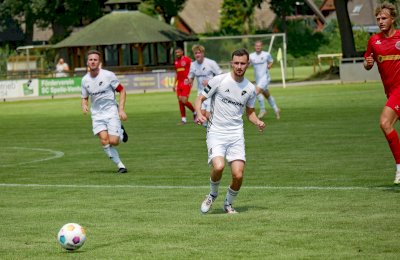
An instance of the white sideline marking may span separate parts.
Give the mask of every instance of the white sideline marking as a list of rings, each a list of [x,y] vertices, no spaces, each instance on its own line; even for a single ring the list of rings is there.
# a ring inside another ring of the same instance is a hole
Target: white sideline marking
[[[21,162],[14,164],[12,164],[0,165],[0,167],[8,167],[12,166],[21,165],[32,163],[45,161],[59,158],[64,156],[64,153],[60,151],[57,151],[49,149],[35,148],[17,147],[7,147],[3,149],[7,149],[24,150],[41,151],[48,152],[52,154],[53,154],[53,156],[47,157],[40,159],[29,161]]]
[[[144,185],[79,185],[73,184],[69,185],[63,184],[32,184],[4,183],[0,183],[0,187],[22,187],[45,188],[47,187],[52,188],[117,188],[140,189],[204,189],[209,188],[209,186],[167,186],[159,185],[161,186],[153,185],[148,186]],[[299,186],[247,186],[242,189],[248,189],[271,190],[400,190],[400,187],[395,186],[391,187],[361,187],[353,186],[343,187],[339,187],[307,186],[303,187]]]

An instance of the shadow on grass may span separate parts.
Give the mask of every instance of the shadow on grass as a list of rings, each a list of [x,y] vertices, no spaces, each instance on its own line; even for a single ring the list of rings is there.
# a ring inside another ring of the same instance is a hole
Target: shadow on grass
[[[381,191],[389,192],[400,193],[400,185],[389,184],[391,185],[386,185],[372,186],[372,188],[375,188],[383,190]]]

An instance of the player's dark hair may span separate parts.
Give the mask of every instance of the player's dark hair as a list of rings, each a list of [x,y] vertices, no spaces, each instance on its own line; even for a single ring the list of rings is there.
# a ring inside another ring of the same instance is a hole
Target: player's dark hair
[[[249,55],[248,51],[245,48],[241,48],[241,49],[236,50],[232,53],[231,58],[232,60],[234,56],[247,56],[247,60],[249,60]]]
[[[101,60],[102,56],[102,53],[99,51],[95,49],[92,49],[88,51],[87,56],[88,56],[92,54],[97,54],[100,58]]]
[[[178,50],[179,50],[183,51],[183,48],[181,47],[177,47],[176,46],[175,51]]]

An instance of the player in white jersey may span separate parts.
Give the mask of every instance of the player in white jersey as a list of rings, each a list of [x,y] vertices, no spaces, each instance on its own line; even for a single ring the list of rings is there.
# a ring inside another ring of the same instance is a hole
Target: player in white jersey
[[[120,120],[127,120],[127,116],[124,110],[126,97],[126,92],[113,72],[106,70],[100,68],[101,60],[101,53],[96,50],[89,50],[87,58],[88,73],[82,79],[82,110],[85,115],[89,112],[89,96],[91,104],[90,110],[92,119],[93,133],[99,137],[103,149],[106,154],[118,167],[118,173],[126,173],[127,169],[120,159],[119,154],[115,147],[119,144],[121,140],[125,142],[129,139],[123,127]],[[119,104],[117,104],[115,92],[120,92]]]
[[[205,48],[201,45],[193,45],[192,49],[195,59],[191,64],[189,73],[188,77],[191,83],[193,83],[194,79],[197,78],[197,84],[198,96],[202,94],[203,88],[207,86],[209,80],[213,78],[214,76],[222,73],[222,71],[218,65],[215,61],[205,57]],[[209,102],[207,101],[203,103],[202,110],[203,114],[209,111]],[[206,127],[207,122],[205,122]]]
[[[197,112],[197,119],[198,124],[204,123],[208,119],[200,112],[202,103],[207,99],[211,100],[210,105],[211,106],[207,136],[208,162],[212,167],[210,175],[210,192],[202,203],[201,208],[201,213],[207,213],[218,195],[218,191],[220,182],[225,165],[225,157],[231,168],[232,180],[227,192],[224,202],[224,209],[226,213],[238,213],[232,206],[234,200],[237,196],[242,183],[245,163],[245,149],[242,117],[245,111],[250,122],[257,126],[262,132],[266,124],[255,115],[254,105],[256,98],[256,89],[254,85],[244,77],[249,61],[249,53],[244,49],[240,49],[232,52],[231,68],[231,72],[219,75],[210,80],[200,96],[198,96],[195,102],[195,108]]]
[[[271,79],[269,71],[271,69],[273,62],[272,56],[268,52],[262,51],[262,46],[263,46],[261,41],[255,41],[255,52],[250,54],[250,64],[253,65],[256,84],[257,90],[258,99],[260,106],[260,112],[258,116],[260,118],[264,117],[266,113],[263,95],[266,99],[267,97],[268,102],[273,109],[275,113],[277,119],[280,119],[280,110],[276,104],[274,97],[270,95],[269,88],[269,84]]]

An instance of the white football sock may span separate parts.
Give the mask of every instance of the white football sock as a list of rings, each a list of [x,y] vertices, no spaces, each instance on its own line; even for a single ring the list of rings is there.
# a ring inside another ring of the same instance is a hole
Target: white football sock
[[[271,94],[268,98],[268,102],[272,108],[273,108],[275,112],[278,111],[278,108],[275,102],[275,100]]]
[[[219,196],[218,195],[218,191],[220,182],[221,181],[213,182],[210,177],[210,194],[215,197]]]
[[[234,200],[235,200],[237,196],[239,191],[236,191],[232,190],[229,186],[228,189],[225,200],[225,205],[232,205]]]
[[[264,100],[264,96],[262,94],[258,94],[260,95],[257,95],[257,98],[259,103],[260,111],[264,111],[265,112],[266,110]]]
[[[121,161],[119,157],[119,153],[118,152],[114,147],[109,144],[103,146],[103,149],[107,155],[114,163],[118,165]],[[124,166],[123,168],[125,168]]]

